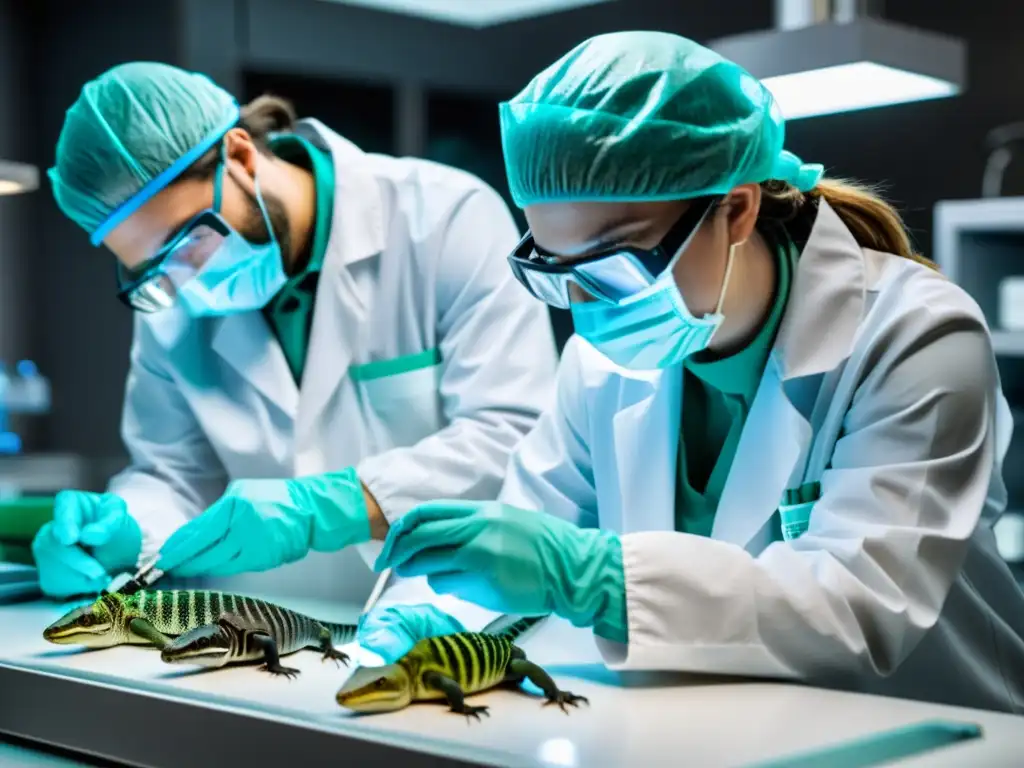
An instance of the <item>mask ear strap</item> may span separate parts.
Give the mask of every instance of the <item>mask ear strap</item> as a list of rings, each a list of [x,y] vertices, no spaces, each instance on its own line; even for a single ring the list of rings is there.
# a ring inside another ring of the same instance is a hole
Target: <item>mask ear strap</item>
[[[214,186],[213,209],[214,213],[220,213],[222,199],[223,181],[223,177],[226,170],[226,153],[223,141],[219,150],[219,160],[214,173]]]
[[[722,308],[734,261],[735,250],[743,243],[732,243],[729,248],[724,276],[720,293],[714,314],[720,314]]]

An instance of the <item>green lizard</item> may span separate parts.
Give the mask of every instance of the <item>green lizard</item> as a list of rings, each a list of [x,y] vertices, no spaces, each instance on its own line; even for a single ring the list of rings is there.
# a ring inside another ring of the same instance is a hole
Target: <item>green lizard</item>
[[[211,664],[219,637],[233,631],[245,636],[244,653],[230,661],[256,660],[256,649],[265,661],[264,669],[274,674],[293,675],[299,671],[280,666],[279,657],[307,647],[319,647],[324,658],[348,663],[348,656],[334,648],[333,643],[345,644],[355,638],[356,626],[322,622],[262,600],[207,590],[142,590],[129,595],[117,593],[102,596],[91,604],[71,611],[46,628],[43,633],[44,639],[57,644],[78,644],[93,648],[105,648],[124,644],[151,645],[168,652],[162,655],[166,662],[188,661],[210,666],[219,666],[229,660],[225,655],[220,662]],[[200,655],[192,652],[199,645],[208,637]]]
[[[490,631],[502,618],[479,633],[467,632],[421,639],[406,655],[389,665],[357,668],[336,695],[336,700],[341,706],[359,713],[371,713],[397,711],[416,701],[446,699],[451,712],[480,720],[480,714],[488,714],[488,706],[472,706],[465,703],[464,697],[504,684],[517,686],[527,678],[543,691],[547,704],[556,704],[566,713],[566,705],[577,706],[580,701],[589,703],[585,697],[561,690],[542,668],[527,660],[525,652],[513,643],[516,639],[544,617],[532,617],[519,620],[498,633]]]

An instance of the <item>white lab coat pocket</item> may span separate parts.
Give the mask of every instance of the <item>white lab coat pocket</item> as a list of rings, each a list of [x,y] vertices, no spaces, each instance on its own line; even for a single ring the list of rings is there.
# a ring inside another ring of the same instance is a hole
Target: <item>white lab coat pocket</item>
[[[383,451],[391,448],[411,446],[444,427],[444,415],[439,391],[441,370],[440,352],[432,348],[423,352],[350,367],[349,375],[356,388],[360,403],[372,432],[376,451]]]

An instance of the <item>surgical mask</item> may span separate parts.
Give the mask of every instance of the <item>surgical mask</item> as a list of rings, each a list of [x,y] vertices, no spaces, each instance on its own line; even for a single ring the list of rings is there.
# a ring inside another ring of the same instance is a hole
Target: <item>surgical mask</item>
[[[651,286],[614,304],[598,301],[571,304],[571,311],[576,332],[617,365],[633,370],[654,370],[667,368],[680,363],[690,356],[706,349],[724,320],[721,310],[732,269],[735,251],[739,244],[732,244],[729,250],[725,272],[715,311],[700,318],[695,317],[688,309],[674,278],[671,267],[664,271]]]
[[[219,235],[222,239],[213,253],[197,272],[177,289],[177,298],[192,317],[221,316],[261,309],[266,306],[285,284],[287,280],[280,247],[257,180],[255,182],[255,194],[270,240],[263,244],[253,244],[231,227],[228,233]]]

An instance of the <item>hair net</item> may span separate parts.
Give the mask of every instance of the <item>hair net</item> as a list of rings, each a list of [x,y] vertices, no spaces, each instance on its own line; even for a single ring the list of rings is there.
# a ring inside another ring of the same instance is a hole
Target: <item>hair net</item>
[[[513,199],[519,207],[542,202],[602,200],[641,201],[679,199],[726,193],[740,184],[782,179],[807,192],[822,175],[822,166],[805,164],[784,149],[784,119],[770,92],[744,69],[687,38],[660,32],[623,32],[596,36],[584,42],[535,77],[523,91],[500,107],[501,133],[507,173]]]
[[[83,87],[80,96],[68,111],[57,145],[55,167],[48,170],[57,204],[66,215],[90,233],[90,240],[95,246],[120,223],[170,183],[215,144],[239,120],[239,107],[231,95],[204,76],[159,63],[135,62],[114,67]]]

